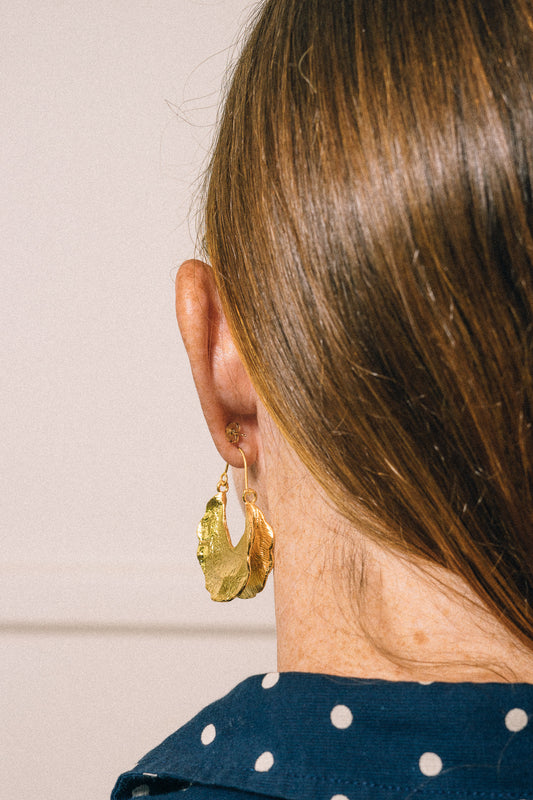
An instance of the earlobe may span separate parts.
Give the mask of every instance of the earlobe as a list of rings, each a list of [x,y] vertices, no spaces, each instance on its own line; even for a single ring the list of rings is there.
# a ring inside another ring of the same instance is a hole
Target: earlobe
[[[181,265],[176,278],[176,312],[181,334],[188,354],[193,376],[205,418],[216,446],[222,458],[233,466],[242,467],[242,458],[237,448],[226,439],[225,429],[229,422],[239,422],[246,436],[239,442],[250,464],[256,462],[258,453],[257,396],[232,337],[221,304],[212,270],[206,263],[196,260],[190,260]]]

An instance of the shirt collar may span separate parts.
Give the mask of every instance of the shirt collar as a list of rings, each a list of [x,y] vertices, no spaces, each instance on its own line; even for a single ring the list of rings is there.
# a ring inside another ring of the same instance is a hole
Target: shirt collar
[[[395,800],[416,794],[416,798],[450,798],[480,800],[485,797],[514,800],[533,798],[533,684],[409,683],[354,679],[305,673],[283,673],[249,678],[220,700],[212,704],[142,759],[136,769],[120,777],[113,795],[114,800],[131,797],[140,780],[150,787],[185,785],[190,782],[234,788],[291,800],[346,800]]]

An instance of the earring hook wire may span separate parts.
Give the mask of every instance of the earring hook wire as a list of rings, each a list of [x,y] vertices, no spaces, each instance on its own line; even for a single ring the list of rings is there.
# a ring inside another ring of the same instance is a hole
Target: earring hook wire
[[[244,465],[245,488],[242,497],[244,503],[255,503],[257,499],[257,494],[254,490],[249,488],[248,483],[248,472],[247,461],[244,453],[242,449],[238,447],[239,452],[240,452],[243,459]]]

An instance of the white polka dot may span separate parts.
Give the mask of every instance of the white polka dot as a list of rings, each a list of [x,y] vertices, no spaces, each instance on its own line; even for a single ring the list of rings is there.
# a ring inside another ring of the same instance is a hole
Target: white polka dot
[[[152,778],[156,778],[159,776],[155,773],[143,773],[143,776],[146,777]]]
[[[419,681],[419,684],[423,686],[428,686],[433,684],[433,681]]]
[[[269,689],[273,687],[278,683],[280,675],[276,672],[277,673],[269,673],[265,675],[262,681],[262,687],[265,689]]]
[[[274,758],[271,752],[266,751],[259,756],[255,763],[255,770],[259,772],[266,772],[270,770],[274,763]]]
[[[350,799],[346,796],[337,794],[332,797],[331,800],[348,800]]]
[[[436,754],[432,752],[426,752],[419,758],[419,766],[420,770],[425,776],[432,777],[438,775],[441,771],[443,766],[441,758]]]
[[[520,731],[526,727],[528,723],[528,714],[522,709],[518,708],[514,708],[507,713],[505,719],[505,724],[508,730],[512,732],[516,732]]]
[[[149,795],[149,787],[146,785],[141,785],[133,789],[132,794],[132,798],[147,796]]]
[[[216,736],[216,727],[212,724],[208,724],[203,730],[201,734],[201,739],[202,743],[206,746],[212,743]]]
[[[334,726],[339,729],[346,729],[352,724],[353,718],[351,710],[346,705],[336,705],[332,710],[330,714],[331,721]]]

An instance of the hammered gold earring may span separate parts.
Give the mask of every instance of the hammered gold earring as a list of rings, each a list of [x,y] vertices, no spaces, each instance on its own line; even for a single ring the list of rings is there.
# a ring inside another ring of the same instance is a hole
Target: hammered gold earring
[[[257,497],[256,492],[248,487],[248,474],[246,458],[242,449],[238,447],[243,459],[245,483],[245,487],[242,498],[245,506],[245,531],[237,545],[232,545],[226,519],[226,496],[228,489],[228,463],[217,485],[217,493],[207,504],[205,513],[198,526],[197,533],[199,541],[197,556],[205,577],[205,585],[213,600],[221,602],[231,600],[237,597],[244,599],[252,598],[264,588],[268,576],[273,566],[273,531],[266,521],[263,514],[255,504]],[[243,435],[237,422],[226,427],[226,438],[236,444]]]

